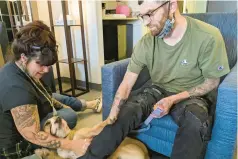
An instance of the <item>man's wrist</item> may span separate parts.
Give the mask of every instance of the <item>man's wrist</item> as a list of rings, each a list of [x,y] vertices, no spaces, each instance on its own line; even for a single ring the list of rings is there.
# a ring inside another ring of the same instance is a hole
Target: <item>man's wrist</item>
[[[173,104],[175,104],[181,101],[190,97],[189,93],[186,91],[179,93],[175,95],[170,96],[173,102]]]

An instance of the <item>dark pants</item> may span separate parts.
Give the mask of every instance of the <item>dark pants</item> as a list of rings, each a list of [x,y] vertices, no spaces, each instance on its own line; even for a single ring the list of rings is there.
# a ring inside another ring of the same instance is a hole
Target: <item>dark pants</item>
[[[139,127],[142,122],[147,118],[153,109],[154,104],[163,98],[172,94],[161,89],[155,86],[151,86],[150,88],[145,88],[142,92],[132,96],[128,99],[126,103],[122,106],[119,114],[118,119],[113,125],[109,125],[105,127],[103,131],[97,136],[93,140],[89,147],[87,153],[83,156],[79,159],[103,159],[107,156],[113,153],[127,135],[133,130]],[[203,158],[202,156],[204,155],[206,146],[211,132],[211,118],[209,118],[208,112],[209,110],[207,101],[201,98],[197,98],[195,99],[189,99],[181,102],[173,106],[170,112],[170,114],[179,127],[177,131],[173,149],[171,157],[173,159],[194,159]]]

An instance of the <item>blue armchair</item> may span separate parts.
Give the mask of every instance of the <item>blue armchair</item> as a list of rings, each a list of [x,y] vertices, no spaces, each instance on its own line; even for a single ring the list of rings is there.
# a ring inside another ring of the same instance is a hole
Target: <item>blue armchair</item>
[[[237,136],[237,81],[236,83],[237,75],[237,68],[236,64],[237,56],[237,13],[206,13],[204,14],[191,14],[187,15],[206,22],[219,28],[225,41],[231,72],[227,76],[223,78],[218,90],[218,96],[215,115],[215,119],[212,133],[212,137],[208,144],[207,150],[205,158],[208,159],[232,159],[234,153]],[[177,128],[177,126],[169,115],[168,115],[160,119],[154,119],[151,124],[151,128],[147,132],[140,133],[135,137],[142,141],[149,148],[166,156],[170,157]],[[126,71],[129,59],[124,60],[108,64],[102,67],[102,82],[103,104],[103,119],[106,119],[109,114],[114,97]],[[148,70],[144,69],[140,74],[138,79],[132,91],[135,91],[144,86],[151,84]]]

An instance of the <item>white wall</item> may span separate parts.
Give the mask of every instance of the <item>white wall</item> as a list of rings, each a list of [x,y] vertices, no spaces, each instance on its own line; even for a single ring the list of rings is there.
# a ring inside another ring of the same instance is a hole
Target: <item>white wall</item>
[[[87,57],[88,62],[89,80],[91,83],[101,84],[101,66],[104,65],[104,59],[102,25],[102,21],[101,2],[97,2],[92,0],[93,1],[83,1],[83,9],[85,30],[85,34]],[[72,39],[74,55],[79,58],[83,56],[82,51],[81,36],[80,27],[72,27],[71,31],[71,35]],[[65,38],[63,27],[55,27],[56,39],[59,45],[59,59],[67,58]],[[49,14],[48,10],[47,1],[45,0],[43,1],[37,1],[39,17],[39,19],[44,21],[49,26]],[[54,0],[52,3],[53,19],[59,19],[61,12],[61,5],[60,1]],[[69,11],[72,15],[78,17],[75,19],[79,19],[78,12],[79,14],[78,5],[78,1],[69,1]],[[75,67],[76,74],[76,78],[80,80],[85,80],[84,73],[83,64],[76,64]],[[69,77],[69,72],[68,65],[64,64],[60,64],[61,76],[64,77]],[[55,77],[57,77],[55,67],[54,69]]]
[[[102,2],[106,3],[106,9],[116,9],[116,6],[119,5],[124,4],[129,6],[132,12],[133,13],[139,11],[139,7],[138,2],[137,0],[132,0],[128,1],[122,0],[122,2],[116,2],[116,0],[106,0],[108,1],[104,1]],[[128,20],[127,23],[129,24],[133,24],[133,46],[135,46],[135,45],[147,31],[146,28],[145,28],[140,20],[132,21]]]
[[[86,12],[85,12],[87,16],[87,25],[85,25],[86,28],[87,44],[89,55],[89,59],[90,81],[93,83],[101,84],[101,68],[104,64],[104,58],[103,39],[102,19],[102,14],[101,3],[100,1],[90,0],[88,1],[83,1],[86,5]]]
[[[183,11],[184,13],[188,12],[186,13],[206,13],[207,7],[207,0],[184,0],[184,4]]]
[[[136,21],[134,21],[132,22],[133,26],[133,46],[137,45],[136,44],[142,37],[147,31],[142,22],[143,21],[138,20]],[[139,8],[138,1],[134,0],[132,1],[128,1],[127,4],[131,9],[132,13],[138,12],[139,10]]]

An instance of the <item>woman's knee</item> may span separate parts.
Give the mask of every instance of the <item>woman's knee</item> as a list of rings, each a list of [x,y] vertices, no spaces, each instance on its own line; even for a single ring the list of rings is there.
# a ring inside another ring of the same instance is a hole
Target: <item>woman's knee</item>
[[[68,125],[70,129],[72,129],[76,126],[77,122],[77,115],[78,114],[74,113],[70,115],[68,121]]]
[[[65,108],[63,109],[59,111],[58,110],[59,116],[60,116],[66,121],[70,129],[72,129],[76,126],[78,117],[77,113],[70,108]]]

